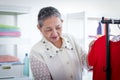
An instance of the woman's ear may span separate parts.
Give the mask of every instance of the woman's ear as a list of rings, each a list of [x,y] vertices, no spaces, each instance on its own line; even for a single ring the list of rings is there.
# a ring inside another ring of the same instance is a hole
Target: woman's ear
[[[60,21],[63,23],[63,20]]]
[[[38,23],[37,27],[41,32],[41,28],[39,24]]]

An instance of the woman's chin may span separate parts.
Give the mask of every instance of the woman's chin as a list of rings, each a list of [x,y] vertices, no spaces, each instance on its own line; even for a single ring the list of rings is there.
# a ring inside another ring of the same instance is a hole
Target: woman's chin
[[[51,40],[53,43],[59,41],[59,38],[52,38]]]

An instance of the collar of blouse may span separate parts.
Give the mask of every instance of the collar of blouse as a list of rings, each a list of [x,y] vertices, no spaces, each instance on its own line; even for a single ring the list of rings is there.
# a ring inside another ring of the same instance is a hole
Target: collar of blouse
[[[63,43],[61,48],[58,48],[54,46],[54,45],[44,38],[42,40],[42,44],[44,45],[45,49],[46,50],[48,55],[49,55],[50,58],[54,57],[54,56],[59,54],[59,53],[65,49],[72,50],[73,50],[73,48],[70,41],[67,37],[63,36],[62,37]]]

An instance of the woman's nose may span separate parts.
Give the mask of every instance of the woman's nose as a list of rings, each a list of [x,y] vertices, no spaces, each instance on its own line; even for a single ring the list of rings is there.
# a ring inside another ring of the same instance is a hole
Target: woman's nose
[[[56,36],[58,32],[57,31],[55,28],[52,33],[52,35]]]

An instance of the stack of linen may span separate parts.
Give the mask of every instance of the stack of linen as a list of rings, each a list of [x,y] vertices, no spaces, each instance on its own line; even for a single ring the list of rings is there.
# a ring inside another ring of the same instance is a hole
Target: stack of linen
[[[0,24],[0,37],[17,37],[21,36],[20,28],[16,26],[12,26]]]
[[[19,63],[20,64],[19,58],[15,56],[9,55],[0,55],[0,65],[5,64],[18,64]]]

